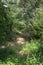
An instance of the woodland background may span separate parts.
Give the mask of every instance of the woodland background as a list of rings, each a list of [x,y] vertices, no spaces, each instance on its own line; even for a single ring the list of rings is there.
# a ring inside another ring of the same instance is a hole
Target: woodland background
[[[43,0],[0,0],[0,65],[43,65]]]

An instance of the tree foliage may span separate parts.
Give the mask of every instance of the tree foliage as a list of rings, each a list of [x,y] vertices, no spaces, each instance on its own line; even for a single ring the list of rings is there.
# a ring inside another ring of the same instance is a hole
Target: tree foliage
[[[28,36],[34,38],[35,36],[36,40],[38,38],[39,39],[43,34],[42,35],[43,31],[43,18],[42,20],[43,15],[42,17],[43,13],[42,11],[43,11],[42,5],[43,6],[42,2],[43,4],[43,1],[41,0],[20,0],[19,6],[22,8],[22,12],[21,12],[23,16],[22,17],[25,21],[26,30],[24,31],[28,31],[26,32],[30,35]],[[42,33],[41,34],[41,32],[42,32]]]
[[[7,11],[8,9],[4,7],[3,3],[0,1],[0,43],[1,43],[8,40],[9,37],[10,39],[10,34],[12,30],[11,31],[12,25],[10,18],[9,16],[8,18]]]

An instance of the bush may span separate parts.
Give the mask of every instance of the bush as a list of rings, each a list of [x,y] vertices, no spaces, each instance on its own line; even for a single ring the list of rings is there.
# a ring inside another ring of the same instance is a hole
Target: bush
[[[10,17],[7,16],[7,11],[5,10],[7,10],[3,5],[1,1],[0,4],[0,43],[7,41],[10,37],[10,34],[12,30],[12,22],[10,21]]]
[[[41,39],[43,35],[43,9],[42,8],[38,8],[40,9],[37,9],[35,16],[32,20],[32,22],[30,22],[28,27],[30,28],[28,30],[30,37],[38,39]]]

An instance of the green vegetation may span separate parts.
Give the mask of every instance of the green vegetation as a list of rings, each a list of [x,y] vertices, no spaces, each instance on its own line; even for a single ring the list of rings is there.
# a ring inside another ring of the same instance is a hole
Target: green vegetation
[[[15,65],[13,64],[18,65],[24,65],[22,64],[26,65],[30,64],[31,65],[43,65],[43,51],[42,53],[43,49],[43,46],[41,45],[40,44],[37,40],[37,42],[35,41],[33,41],[31,45],[31,43],[26,42],[26,44],[24,44],[21,48],[18,46],[17,48],[17,44],[15,47],[9,47],[2,49],[0,49],[0,65]],[[20,48],[21,49],[21,51],[19,52]],[[22,51],[21,55],[20,53]]]
[[[0,0],[0,44],[6,42],[10,36],[11,31],[12,33],[11,27],[12,29],[12,23],[9,16],[7,15],[7,11],[5,10],[8,10],[4,7],[2,2]],[[6,39],[6,40],[5,41],[5,39]]]
[[[43,0],[0,0],[0,65],[43,65]]]

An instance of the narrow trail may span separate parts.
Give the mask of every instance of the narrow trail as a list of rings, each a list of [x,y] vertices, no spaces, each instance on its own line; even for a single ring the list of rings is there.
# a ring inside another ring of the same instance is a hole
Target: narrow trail
[[[14,40],[8,43],[8,46],[14,46],[17,45],[15,46],[19,45],[17,46],[23,45],[25,41],[24,34],[20,32],[17,37],[16,40]]]
[[[25,39],[22,33],[21,33],[17,36],[16,40],[13,41],[7,42],[7,47],[13,47],[13,48],[16,48],[16,50],[18,50],[18,54],[23,55],[25,54],[26,56],[27,52],[24,52],[22,49],[22,48],[21,49],[22,45],[24,45],[25,44]],[[6,46],[5,45],[3,45],[0,48],[6,48]],[[19,50],[18,50],[19,49]]]
[[[24,44],[25,40],[24,35],[22,32],[19,32],[17,37],[15,41],[15,44],[20,45]]]

